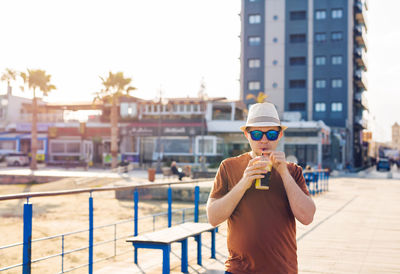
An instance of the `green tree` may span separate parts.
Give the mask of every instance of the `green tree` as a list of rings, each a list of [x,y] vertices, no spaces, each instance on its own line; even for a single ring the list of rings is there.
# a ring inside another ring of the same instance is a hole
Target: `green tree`
[[[137,89],[129,84],[132,82],[131,78],[125,78],[123,72],[111,73],[110,71],[107,78],[100,77],[100,78],[104,87],[103,89],[96,93],[95,101],[100,100],[104,103],[111,103],[111,114],[110,118],[111,122],[111,150],[112,160],[111,167],[116,168],[118,164],[117,156],[118,154],[118,120],[119,116],[117,112],[118,112],[119,101],[120,97],[125,95],[129,95],[130,91]]]
[[[8,86],[7,92],[9,92],[11,91],[11,87],[10,83],[11,81],[15,81],[17,76],[17,72],[14,70],[8,68],[7,67],[5,71],[2,75],[0,79],[2,81],[7,82],[7,88]]]
[[[37,162],[36,158],[37,150],[37,102],[36,93],[37,89],[42,92],[43,96],[47,96],[50,91],[57,88],[54,85],[50,84],[51,75],[47,75],[44,70],[34,70],[28,69],[26,74],[24,71],[20,73],[21,78],[22,78],[25,85],[26,86],[33,91],[32,117],[31,147],[31,162],[30,166],[31,170],[37,170]],[[24,91],[24,86],[20,88]]]

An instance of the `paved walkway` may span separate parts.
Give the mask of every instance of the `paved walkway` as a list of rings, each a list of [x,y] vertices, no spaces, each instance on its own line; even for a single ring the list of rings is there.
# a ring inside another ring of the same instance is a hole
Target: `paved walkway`
[[[313,198],[317,205],[317,211],[313,223],[307,227],[298,223],[297,228],[299,273],[400,273],[400,181],[392,179],[342,178],[330,179],[330,191]],[[189,273],[223,273],[223,263],[227,257],[226,242],[226,224],[224,223],[217,234],[217,260],[209,259],[209,240],[207,236],[203,241],[203,267],[196,265],[196,246],[194,241],[189,241]],[[132,254],[126,259],[108,263],[96,268],[96,274],[115,273],[160,273],[162,258],[160,252],[153,250],[139,252],[139,266],[133,265]],[[178,243],[172,249],[171,263],[172,273],[180,273],[180,247]]]

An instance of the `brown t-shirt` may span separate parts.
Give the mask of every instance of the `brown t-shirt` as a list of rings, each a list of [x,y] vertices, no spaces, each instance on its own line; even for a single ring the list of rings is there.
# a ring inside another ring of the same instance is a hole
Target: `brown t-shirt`
[[[291,210],[281,177],[277,171],[272,168],[269,190],[261,190],[255,189],[254,184],[248,189],[227,221],[228,226],[227,241],[229,256],[225,264],[227,271],[234,273],[297,273],[297,260],[296,225],[294,216]],[[248,152],[239,156],[226,159],[221,164],[217,173],[210,196],[212,198],[221,198],[239,182],[251,158]],[[309,195],[301,167],[292,163],[288,163],[288,170],[303,192]]]

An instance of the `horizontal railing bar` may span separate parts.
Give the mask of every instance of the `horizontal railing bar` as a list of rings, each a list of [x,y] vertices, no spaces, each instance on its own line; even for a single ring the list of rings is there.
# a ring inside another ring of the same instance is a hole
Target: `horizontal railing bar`
[[[62,272],[58,272],[61,273],[65,273],[70,272],[75,270],[89,265],[88,262],[87,264],[83,264],[73,268],[68,269]]]
[[[16,243],[5,246],[1,246],[0,249],[0,250],[3,249],[9,248],[21,245],[23,245],[23,242],[19,243]]]
[[[105,258],[98,259],[93,262],[93,264],[103,261],[110,259],[114,257],[117,257],[113,255],[114,256],[110,256]]]
[[[89,246],[84,246],[86,247],[82,247],[77,249],[65,251],[64,254],[65,255],[71,254],[71,253],[84,250],[89,248]]]
[[[113,239],[111,240],[109,240],[100,242],[93,244],[94,247],[97,246],[105,244],[116,241]]]
[[[34,259],[30,262],[34,263],[39,262],[44,260],[49,259],[60,256],[64,253],[57,253],[59,254],[53,254],[45,257],[37,258],[39,259]]]
[[[32,240],[32,242],[38,242],[40,241],[53,239],[59,237],[65,236],[69,236],[73,234],[76,234],[86,232],[90,230],[88,229],[84,229],[86,230],[82,230],[71,232],[69,232],[64,234],[60,234],[42,238]],[[94,230],[111,226],[130,222],[134,221],[134,217],[129,219],[120,221],[115,223],[103,225],[95,227],[94,226]],[[141,216],[139,220],[153,217],[154,216],[168,215],[168,212],[162,212],[160,213],[151,215]],[[175,213],[184,210],[194,209],[193,207],[190,207],[186,208],[176,209],[171,212]],[[0,249],[5,248],[11,247],[19,245],[21,245],[24,243],[16,243],[18,244],[13,244],[8,246],[0,247]],[[206,205],[204,204],[198,204],[201,205]]]
[[[104,191],[125,190],[135,189],[150,188],[158,187],[162,186],[179,185],[197,183],[208,182],[211,180],[199,179],[194,180],[182,182],[182,181],[163,183],[151,183],[139,184],[128,186],[101,187],[95,188],[90,188],[69,190],[59,191],[39,192],[35,192],[15,194],[4,195],[0,196],[0,200],[10,200],[27,198],[40,197],[58,196],[63,195],[68,195],[84,193],[88,193]]]
[[[6,268],[2,268],[1,267],[0,272],[3,271],[8,270],[14,268],[23,266],[23,264],[21,263],[19,264],[10,266],[4,267]]]

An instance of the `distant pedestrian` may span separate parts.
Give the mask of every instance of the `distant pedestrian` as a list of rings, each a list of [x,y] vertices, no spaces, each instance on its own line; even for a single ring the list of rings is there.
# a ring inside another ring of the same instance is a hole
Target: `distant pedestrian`
[[[172,161],[171,166],[171,170],[172,174],[178,175],[180,181],[182,181],[182,179],[185,175],[186,177],[185,173],[178,169],[176,161]]]

